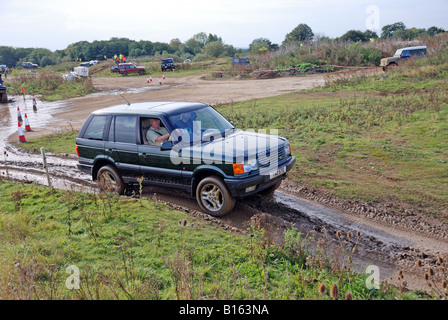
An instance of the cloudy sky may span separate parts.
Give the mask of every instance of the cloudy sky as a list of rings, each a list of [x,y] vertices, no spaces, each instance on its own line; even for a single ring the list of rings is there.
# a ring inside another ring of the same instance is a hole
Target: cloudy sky
[[[402,21],[407,27],[427,28],[434,26],[448,30],[448,0],[394,0],[340,0],[336,1],[322,0],[172,0],[165,1],[143,0],[126,1],[78,0],[73,1],[59,0],[0,0],[0,24],[1,30],[0,45],[16,47],[32,47],[47,48],[51,50],[65,49],[69,44],[81,41],[108,40],[112,37],[124,37],[133,40],[149,40],[169,43],[172,38],[179,38],[183,43],[198,32],[212,33],[222,38],[224,43],[240,48],[247,48],[255,38],[267,38],[274,43],[281,44],[287,34],[300,23],[308,24],[315,34],[325,35],[333,38],[340,36],[349,30],[374,30],[380,35],[382,26]]]

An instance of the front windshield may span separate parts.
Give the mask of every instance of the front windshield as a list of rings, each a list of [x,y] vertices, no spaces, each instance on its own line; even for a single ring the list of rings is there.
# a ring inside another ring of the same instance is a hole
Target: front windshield
[[[234,129],[234,126],[211,106],[206,107],[180,113],[169,116],[169,119],[174,129],[181,129],[188,132],[194,140],[202,139],[206,136],[209,136],[217,134],[224,134],[228,132],[228,130]]]
[[[394,56],[400,56],[403,50],[404,49],[399,49],[395,52]]]

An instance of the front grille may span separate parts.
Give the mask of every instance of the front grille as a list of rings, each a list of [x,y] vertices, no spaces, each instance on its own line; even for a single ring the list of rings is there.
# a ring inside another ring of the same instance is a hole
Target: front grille
[[[281,145],[281,146],[261,152],[257,154],[257,157],[260,168],[270,167],[275,166],[277,166],[281,164],[287,160],[285,156],[285,149],[283,145]]]

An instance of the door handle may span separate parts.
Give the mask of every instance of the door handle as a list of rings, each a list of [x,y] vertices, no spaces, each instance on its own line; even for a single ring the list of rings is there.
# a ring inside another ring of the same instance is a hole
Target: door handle
[[[147,157],[147,153],[139,153],[139,156],[146,158]]]

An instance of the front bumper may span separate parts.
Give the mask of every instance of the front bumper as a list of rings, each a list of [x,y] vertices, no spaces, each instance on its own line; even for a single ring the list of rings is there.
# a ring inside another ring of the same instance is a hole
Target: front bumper
[[[232,195],[236,198],[241,198],[255,194],[267,188],[286,178],[287,174],[291,169],[296,161],[296,157],[291,157],[291,159],[280,167],[281,168],[286,167],[286,172],[276,177],[271,179],[269,175],[258,175],[241,179],[223,179],[229,189]],[[247,189],[252,187],[253,189]]]

